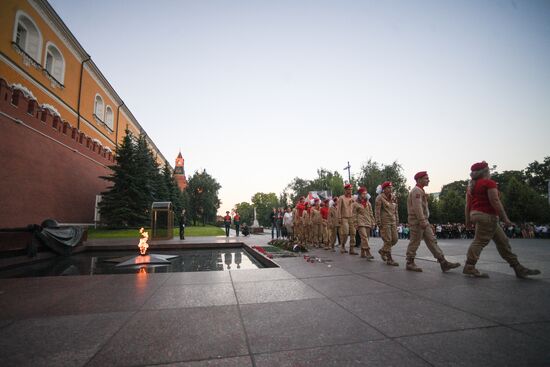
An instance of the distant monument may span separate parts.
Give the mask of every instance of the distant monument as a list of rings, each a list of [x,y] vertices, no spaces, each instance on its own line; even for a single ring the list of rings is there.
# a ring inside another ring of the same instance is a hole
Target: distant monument
[[[257,216],[256,207],[254,207],[254,218],[252,227],[260,227],[259,223],[257,219]]]
[[[257,216],[256,207],[254,207],[254,218],[253,223],[250,229],[250,232],[254,234],[255,233],[263,233],[263,227],[260,226],[258,220],[257,221]]]

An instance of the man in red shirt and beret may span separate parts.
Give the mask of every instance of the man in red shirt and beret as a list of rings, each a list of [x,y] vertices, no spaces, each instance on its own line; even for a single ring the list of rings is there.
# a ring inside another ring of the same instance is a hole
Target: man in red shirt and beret
[[[408,196],[407,203],[408,221],[410,229],[410,241],[407,248],[406,257],[407,261],[405,270],[421,272],[422,268],[418,267],[414,261],[416,253],[422,239],[423,239],[429,250],[438,261],[443,272],[459,267],[460,263],[453,263],[446,260],[442,251],[438,245],[437,240],[432,230],[432,228],[428,220],[429,216],[428,197],[424,189],[430,182],[428,174],[425,170],[415,174],[416,185],[410,192]]]

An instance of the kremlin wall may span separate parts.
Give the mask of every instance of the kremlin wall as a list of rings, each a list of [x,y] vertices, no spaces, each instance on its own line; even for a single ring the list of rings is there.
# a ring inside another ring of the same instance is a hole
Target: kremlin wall
[[[117,145],[122,141],[126,127],[135,135],[144,134],[159,163],[163,165],[166,159],[146,133],[128,107],[48,2],[44,0],[2,0],[0,4],[0,180],[0,228],[19,227],[34,223],[39,224],[46,218],[52,218],[61,223],[94,223],[96,196],[106,189],[108,182],[99,177],[111,174],[108,166],[113,164]],[[181,169],[183,173],[183,158],[181,158]]]

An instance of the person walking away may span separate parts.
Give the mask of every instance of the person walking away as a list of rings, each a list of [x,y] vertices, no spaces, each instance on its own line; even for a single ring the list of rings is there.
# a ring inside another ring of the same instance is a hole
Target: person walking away
[[[380,227],[380,233],[384,244],[379,253],[383,261],[385,261],[387,265],[398,266],[399,264],[393,260],[391,252],[393,247],[398,241],[397,227],[398,219],[398,214],[397,199],[392,192],[392,182],[386,180],[381,186],[382,190],[381,194],[377,196],[375,204],[375,213],[377,225]]]
[[[463,270],[464,274],[475,277],[488,277],[488,274],[479,272],[475,267],[476,264],[484,247],[492,240],[495,242],[498,251],[501,257],[509,263],[518,278],[525,278],[529,276],[541,274],[539,270],[526,268],[520,264],[517,256],[512,252],[510,242],[499,223],[501,219],[507,227],[514,225],[512,224],[500,200],[497,184],[491,177],[488,164],[484,161],[473,164],[471,167],[470,180],[467,190],[465,212],[466,226],[475,225],[475,237],[468,250],[466,264]]]
[[[231,212],[227,211],[226,212],[226,216],[224,216],[224,222],[226,237],[229,237],[230,228],[231,224],[231,217],[229,213]]]
[[[429,250],[439,263],[443,272],[459,267],[461,263],[453,263],[446,260],[429,223],[429,216],[428,197],[423,188],[428,186],[430,181],[427,171],[422,171],[417,173],[414,177],[416,185],[410,192],[408,196],[407,203],[408,222],[411,236],[407,249],[406,256],[406,270],[420,272],[422,272],[422,268],[418,267],[415,263],[415,257],[421,241],[424,240]]]
[[[357,202],[354,204],[353,211],[355,219],[356,227],[361,239],[361,257],[370,260],[374,259],[371,253],[368,240],[371,229],[375,225],[375,221],[371,205],[367,198],[368,193],[366,187],[359,187]]]

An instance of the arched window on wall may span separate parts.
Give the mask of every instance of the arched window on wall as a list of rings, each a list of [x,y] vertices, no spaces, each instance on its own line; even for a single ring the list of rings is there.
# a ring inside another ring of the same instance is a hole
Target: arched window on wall
[[[94,110],[94,114],[99,120],[103,121],[104,119],[104,103],[102,98],[100,95],[96,95],[95,97]]]
[[[109,129],[113,130],[114,125],[113,120],[114,122],[113,116],[113,112],[110,106],[107,106],[105,112],[105,123],[108,127]]]
[[[40,58],[42,47],[42,36],[35,22],[25,13],[19,10],[16,15],[16,20],[14,26],[13,36],[12,40],[18,49],[26,54],[36,63],[40,64],[41,56]]]
[[[52,43],[48,42],[46,47],[45,60],[45,68],[48,73],[60,83],[62,84],[64,79],[65,66],[65,62],[63,56],[57,47]]]

